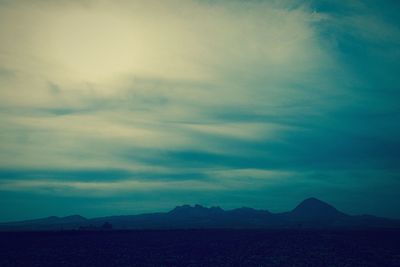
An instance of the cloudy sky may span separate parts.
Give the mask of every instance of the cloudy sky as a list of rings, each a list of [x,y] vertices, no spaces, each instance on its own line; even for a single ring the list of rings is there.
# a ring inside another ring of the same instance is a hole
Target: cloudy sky
[[[400,219],[400,158],[400,22],[398,1],[321,1],[159,0],[116,1],[96,0],[0,0],[0,222],[53,215],[81,214],[88,217],[158,211],[164,211],[182,204],[218,205],[226,209],[244,206],[267,209],[276,212],[291,209],[302,199],[313,196],[322,199],[351,214],[367,213]]]

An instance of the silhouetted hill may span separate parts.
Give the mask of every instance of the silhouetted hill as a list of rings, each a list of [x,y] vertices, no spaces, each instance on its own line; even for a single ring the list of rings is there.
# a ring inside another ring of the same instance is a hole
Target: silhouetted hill
[[[337,209],[330,205],[315,198],[308,198],[300,203],[297,207],[290,212],[291,216],[297,219],[306,220],[324,220],[331,219],[343,216],[347,216],[345,214],[337,210]]]
[[[78,215],[63,217],[49,217],[41,219],[25,221],[5,223],[0,223],[0,230],[12,231],[25,230],[48,230],[71,229],[100,229],[103,224],[108,223],[112,224],[113,229],[202,229],[207,228],[256,229],[309,228],[313,229],[336,228],[400,228],[400,220],[381,218],[369,215],[350,216],[338,210],[329,204],[314,198],[308,198],[302,202],[291,211],[282,213],[272,213],[266,210],[258,210],[246,207],[230,210],[224,210],[219,207],[212,207],[208,208],[200,205],[191,206],[189,205],[178,206],[168,212],[120,216],[113,216],[88,219]]]
[[[215,207],[207,208],[197,204],[193,207],[189,205],[178,206],[176,207],[172,210],[167,213],[170,215],[176,216],[193,217],[199,217],[197,218],[213,216],[221,214],[225,211],[219,207]]]
[[[308,198],[300,203],[300,204],[291,211],[287,213],[287,219],[290,221],[297,222],[303,226],[313,226],[313,225],[321,227],[324,226],[330,226],[339,220],[346,218],[351,216],[339,211],[334,207],[326,203],[315,198]]]

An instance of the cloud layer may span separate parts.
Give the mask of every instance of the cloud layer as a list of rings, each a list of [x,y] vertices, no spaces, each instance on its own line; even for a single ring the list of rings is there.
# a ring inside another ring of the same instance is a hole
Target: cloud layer
[[[387,7],[379,7],[368,1],[354,1],[350,4],[333,4],[327,1],[153,1],[0,1],[0,84],[0,193],[3,204],[17,206],[14,211],[4,208],[4,219],[22,218],[24,206],[18,198],[32,199],[38,216],[53,211],[48,201],[58,196],[68,199],[60,213],[69,213],[77,200],[87,197],[90,204],[80,210],[89,215],[157,210],[185,202],[197,202],[228,207],[247,205],[261,208],[286,209],[303,198],[311,195],[323,198],[350,212],[356,210],[394,217],[400,216],[398,208],[376,209],[400,198],[394,193],[399,187],[400,116],[398,78],[400,33],[398,17],[391,10],[398,5],[395,1]],[[377,193],[372,187],[382,189]]]

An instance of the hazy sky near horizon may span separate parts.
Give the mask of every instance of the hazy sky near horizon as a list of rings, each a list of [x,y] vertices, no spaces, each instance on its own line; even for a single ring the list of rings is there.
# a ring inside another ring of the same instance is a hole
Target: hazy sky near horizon
[[[278,211],[290,210],[302,199],[312,196],[319,198],[350,214],[368,213],[383,216],[400,218],[400,29],[400,2],[363,0],[344,1],[290,0],[277,1],[158,0],[116,1],[96,0],[0,0],[0,221],[14,220],[54,215],[80,214],[87,217],[167,210],[181,204],[219,205],[224,208],[247,206]]]

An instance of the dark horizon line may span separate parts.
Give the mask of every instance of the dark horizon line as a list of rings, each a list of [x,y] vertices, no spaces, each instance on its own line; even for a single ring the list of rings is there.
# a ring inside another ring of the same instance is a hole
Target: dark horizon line
[[[110,215],[90,217],[83,216],[79,214],[73,214],[62,216],[51,215],[43,217],[39,217],[8,221],[0,221],[0,224],[4,224],[24,222],[35,221],[37,220],[54,218],[61,219],[67,218],[80,217],[86,220],[101,219],[115,217],[134,216],[150,214],[163,214],[171,212],[178,208],[189,208],[193,209],[198,208],[210,210],[211,209],[218,209],[225,212],[233,211],[243,209],[250,209],[254,211],[258,211],[267,212],[273,215],[279,214],[283,214],[288,213],[294,210],[305,202],[310,201],[322,204],[334,209],[339,212],[346,215],[351,216],[371,216],[379,218],[389,219],[394,220],[400,220],[400,218],[377,216],[373,214],[350,214],[343,212],[339,210],[335,207],[330,204],[315,197],[308,197],[301,201],[293,208],[289,210],[285,211],[276,212],[272,212],[268,209],[258,209],[246,206],[238,207],[239,208],[224,209],[219,206],[209,206],[209,207],[199,204],[186,204],[178,205],[171,209],[164,211],[144,212],[132,214],[124,214]]]

